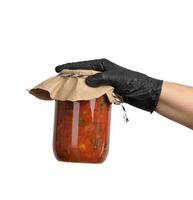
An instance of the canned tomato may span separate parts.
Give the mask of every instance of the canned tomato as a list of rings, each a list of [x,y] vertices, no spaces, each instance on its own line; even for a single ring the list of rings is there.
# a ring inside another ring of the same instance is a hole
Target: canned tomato
[[[89,100],[84,100],[72,102],[73,101],[55,101],[55,119],[54,132],[53,147],[56,158],[61,161],[74,162],[80,162],[99,163],[103,162],[106,158],[108,153],[109,147],[110,122],[111,116],[111,104],[108,99],[106,95]]]

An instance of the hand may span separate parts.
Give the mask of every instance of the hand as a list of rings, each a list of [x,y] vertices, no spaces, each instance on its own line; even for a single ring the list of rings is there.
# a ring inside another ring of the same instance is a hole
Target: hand
[[[87,77],[86,82],[89,86],[96,87],[103,85],[112,85],[115,89],[115,93],[119,94],[123,98],[124,102],[128,103],[134,106],[150,112],[152,113],[155,109],[161,92],[162,82],[164,81],[148,77],[147,75],[134,71],[129,70],[114,63],[106,59],[95,59],[97,60],[84,61],[64,64],[60,65],[55,68],[56,72],[59,72],[64,69],[90,69],[100,71],[103,73],[98,73],[94,75]]]

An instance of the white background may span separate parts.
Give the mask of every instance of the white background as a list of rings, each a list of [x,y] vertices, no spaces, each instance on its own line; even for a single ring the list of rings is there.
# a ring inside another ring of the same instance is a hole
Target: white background
[[[54,66],[68,62],[100,58],[104,57],[125,67],[145,73],[153,77],[189,85],[193,85],[192,71],[193,59],[193,8],[192,1],[184,0],[145,0],[121,0],[117,1],[107,0],[57,1],[43,0],[23,1],[25,0],[0,0],[0,89],[1,95],[0,114],[0,199],[5,200],[19,199],[24,200],[45,199],[52,200],[56,199],[60,200],[65,199],[71,200],[80,199],[88,200],[109,199],[156,200],[168,200],[175,199],[186,200],[193,199],[193,132],[189,129],[162,117],[155,113],[151,114],[128,105],[126,107],[130,122],[125,124],[122,119],[122,110],[120,106],[113,106],[111,129],[111,137],[110,150],[107,160],[102,164],[82,164],[64,163],[56,161],[52,151],[52,145],[54,110],[54,101],[41,101],[30,95],[26,91],[48,77],[55,75]]]

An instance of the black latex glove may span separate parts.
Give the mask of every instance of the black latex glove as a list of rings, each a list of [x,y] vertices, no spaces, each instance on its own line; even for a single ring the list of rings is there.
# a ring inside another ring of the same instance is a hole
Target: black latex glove
[[[163,81],[149,77],[144,74],[124,68],[106,59],[95,59],[97,60],[84,61],[64,64],[60,65],[55,68],[56,72],[59,72],[64,69],[90,69],[99,71],[103,72],[87,77],[86,82],[89,86],[96,87],[102,85],[110,85],[116,88],[114,92],[120,95],[125,102],[142,109],[148,111],[152,113],[155,109],[158,102],[161,91]]]

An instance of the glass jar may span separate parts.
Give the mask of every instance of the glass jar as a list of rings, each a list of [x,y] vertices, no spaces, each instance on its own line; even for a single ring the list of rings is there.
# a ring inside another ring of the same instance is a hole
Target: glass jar
[[[74,102],[70,101],[55,101],[55,117],[54,134],[53,145],[54,153],[57,159],[61,161],[78,162],[101,163],[106,159],[108,153],[109,147],[110,120],[111,118],[111,104],[108,99],[106,95],[101,96],[101,97],[89,100],[83,100]]]

